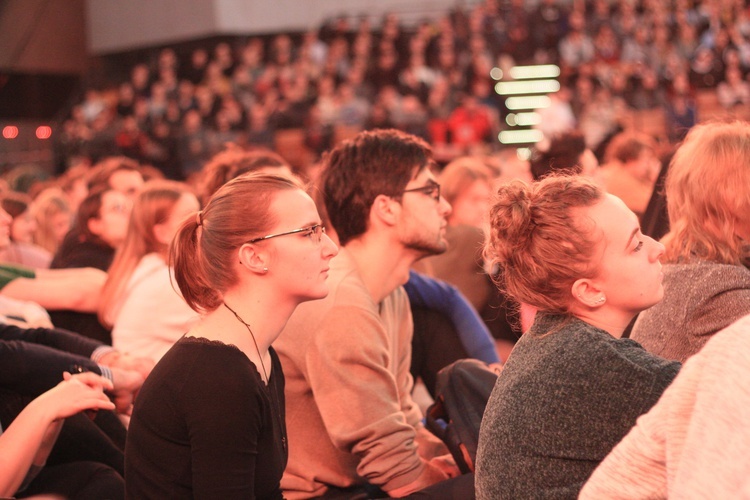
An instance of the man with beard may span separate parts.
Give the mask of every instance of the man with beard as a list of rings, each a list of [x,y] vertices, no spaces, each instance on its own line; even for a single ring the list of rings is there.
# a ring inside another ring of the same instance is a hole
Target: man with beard
[[[445,220],[451,209],[431,171],[431,149],[419,138],[394,130],[379,130],[361,133],[336,147],[325,157],[321,185],[326,211],[342,247],[337,257],[332,258],[328,283],[330,291],[327,298],[298,306],[275,345],[285,372],[289,460],[282,482],[285,498],[371,498],[374,494],[401,497],[457,475],[458,470],[442,444],[421,425],[422,413],[411,397],[413,380],[409,372],[413,326],[409,302],[402,285],[407,282],[411,265],[424,256],[446,251]],[[459,487],[459,482],[474,495],[470,476],[436,486],[442,492]]]

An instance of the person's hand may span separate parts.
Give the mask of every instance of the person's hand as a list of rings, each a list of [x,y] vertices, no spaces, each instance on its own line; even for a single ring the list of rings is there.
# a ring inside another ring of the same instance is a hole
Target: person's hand
[[[422,460],[423,466],[422,471],[415,481],[401,487],[388,490],[387,492],[390,497],[397,498],[403,497],[449,478],[448,474],[440,469],[444,464],[439,465],[435,463]]]
[[[44,411],[54,420],[66,418],[85,410],[112,410],[116,407],[102,391],[112,389],[112,382],[94,373],[88,373],[73,375],[65,372],[63,381],[53,388],[39,396],[32,403]]]
[[[448,476],[446,477],[452,478],[461,475],[461,472],[456,463],[451,453],[435,457],[429,461],[430,464]]]
[[[113,368],[118,368],[124,370],[136,371],[142,375],[144,379],[149,375],[155,364],[152,359],[144,357],[135,357],[128,354],[123,354],[116,351],[111,351],[103,356],[99,361],[100,364]]]
[[[117,412],[127,415],[132,414],[132,405],[139,390],[144,382],[144,378],[139,372],[131,370],[125,370],[114,367],[109,367],[112,373],[113,383],[113,390],[111,391]]]
[[[504,365],[501,363],[490,363],[487,367],[497,375],[499,376],[502,372]]]

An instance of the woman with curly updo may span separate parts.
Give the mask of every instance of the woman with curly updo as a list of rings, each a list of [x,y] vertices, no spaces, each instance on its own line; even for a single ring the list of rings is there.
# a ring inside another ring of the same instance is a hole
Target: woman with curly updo
[[[486,257],[500,269],[498,284],[514,299],[538,309],[532,328],[518,341],[489,399],[481,427],[476,469],[476,486],[478,499],[515,498],[575,498],[589,474],[636,422],[637,417],[653,406],[678,372],[680,364],[653,356],[632,340],[620,338],[634,315],[658,302],[663,296],[660,258],[664,250],[662,245],[641,233],[637,218],[619,198],[605,193],[591,181],[579,176],[551,176],[530,185],[517,181],[500,187],[490,214],[490,236],[485,251]]]

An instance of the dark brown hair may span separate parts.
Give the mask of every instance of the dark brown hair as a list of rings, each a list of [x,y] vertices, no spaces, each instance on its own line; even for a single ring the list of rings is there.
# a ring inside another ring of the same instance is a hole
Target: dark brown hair
[[[3,209],[14,219],[18,217],[28,210],[32,201],[30,196],[24,193],[9,191],[3,195],[1,203]]]
[[[393,129],[360,132],[355,137],[340,144],[323,158],[324,170],[321,183],[326,210],[332,226],[337,233],[341,245],[345,245],[351,240],[365,233],[371,207],[377,195],[400,196],[408,183],[424,168],[432,163],[432,155],[430,147],[422,140],[415,136]]]
[[[544,151],[538,150],[535,151],[530,164],[532,175],[536,181],[553,172],[561,173],[578,174],[582,173],[582,167],[580,163],[580,159],[586,149],[586,146],[583,134],[579,131],[570,131],[559,134],[551,139],[548,149]]]

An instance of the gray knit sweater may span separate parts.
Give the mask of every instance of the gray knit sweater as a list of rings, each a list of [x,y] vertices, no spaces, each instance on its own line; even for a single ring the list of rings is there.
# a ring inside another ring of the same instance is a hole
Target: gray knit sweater
[[[599,463],[634,425],[638,416],[649,410],[678,373],[680,365],[649,354],[637,343],[629,339],[616,339],[606,332],[575,318],[538,314],[533,327],[516,345],[490,397],[481,426],[476,468],[476,491],[478,499],[575,498],[583,484]]]
[[[750,270],[743,266],[722,264],[704,261],[694,263],[665,265],[663,269],[665,294],[661,302],[640,314],[629,337],[642,344],[646,350],[662,357],[683,362],[690,356],[698,352],[711,336],[740,318],[750,313]]]

